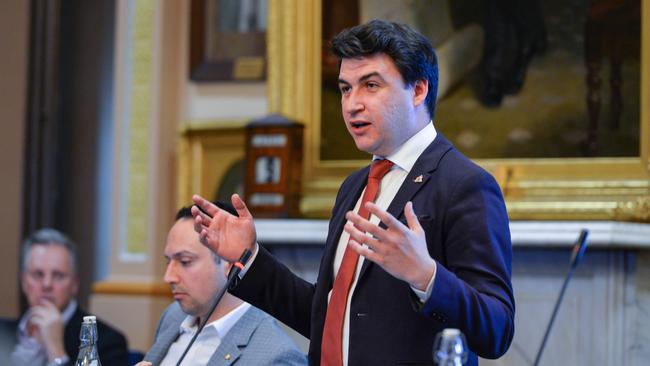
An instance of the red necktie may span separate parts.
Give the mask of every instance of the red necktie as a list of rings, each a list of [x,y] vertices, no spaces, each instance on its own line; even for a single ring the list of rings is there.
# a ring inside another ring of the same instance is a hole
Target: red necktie
[[[342,337],[345,312],[347,300],[356,270],[359,255],[347,246],[333,286],[332,293],[327,309],[323,334],[321,350],[321,366],[338,366],[342,365]],[[377,196],[381,180],[386,173],[390,170],[393,164],[390,160],[375,160],[372,164],[368,178],[367,184],[358,213],[363,218],[368,219],[370,215],[365,206],[365,202],[374,202]]]

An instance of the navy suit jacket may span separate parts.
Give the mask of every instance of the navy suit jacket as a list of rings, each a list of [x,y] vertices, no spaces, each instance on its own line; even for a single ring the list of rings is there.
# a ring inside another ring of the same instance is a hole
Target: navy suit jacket
[[[418,159],[389,207],[388,212],[405,223],[403,210],[406,203],[412,200],[416,214],[425,232],[428,251],[438,264],[432,295],[422,305],[407,283],[395,278],[370,261],[364,261],[351,302],[348,365],[431,365],[434,336],[444,328],[459,328],[465,335],[471,350],[467,365],[477,365],[477,356],[496,359],[507,351],[514,334],[514,299],[511,284],[511,244],[507,213],[499,186],[491,175],[458,152],[442,135],[438,134],[436,138]],[[333,284],[333,262],[337,245],[345,222],[345,213],[353,209],[366,183],[369,166],[350,175],[342,184],[334,205],[324,254],[321,261],[317,283],[311,284],[294,275],[262,248],[248,272],[232,292],[237,296],[268,312],[310,339],[309,361],[311,365],[319,365],[322,334],[329,292]]]

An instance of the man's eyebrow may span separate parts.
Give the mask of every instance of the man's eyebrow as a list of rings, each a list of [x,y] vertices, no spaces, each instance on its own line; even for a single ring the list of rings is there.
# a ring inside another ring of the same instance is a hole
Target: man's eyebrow
[[[339,78],[338,80],[338,84],[350,85],[350,83],[343,79]]]
[[[376,77],[380,79],[382,81],[384,81],[384,78],[379,73],[375,71],[364,75],[360,78],[359,79],[360,82],[365,81],[374,77]]]
[[[381,74],[375,71],[374,71],[360,77],[358,82],[363,82],[374,77],[378,77],[381,81],[385,81]],[[351,84],[347,81],[343,79],[339,78],[337,83],[342,84],[349,85]]]
[[[182,251],[176,252],[171,255],[165,255],[164,257],[169,260],[170,259],[177,259],[183,257],[189,256],[190,257],[195,258],[198,256],[194,253],[189,251],[184,250]]]

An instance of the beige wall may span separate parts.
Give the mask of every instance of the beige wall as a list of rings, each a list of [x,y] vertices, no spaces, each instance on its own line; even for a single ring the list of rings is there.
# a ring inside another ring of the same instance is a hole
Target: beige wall
[[[0,157],[0,214],[0,233],[2,233],[2,243],[0,261],[0,293],[4,299],[0,303],[0,316],[17,316],[19,311],[19,293],[17,277],[18,269],[18,254],[21,226],[22,182],[25,116],[26,82],[29,26],[28,22],[29,10],[29,2],[22,0],[2,0],[0,4],[0,72],[0,146],[2,150]]]
[[[152,14],[147,13],[139,15],[144,22],[153,19],[151,26],[154,35],[133,41],[132,46],[151,51],[151,59],[149,84],[137,86],[150,91],[146,98],[151,111],[148,115],[149,141],[148,161],[146,177],[149,183],[146,188],[146,218],[128,216],[130,220],[142,219],[146,223],[143,256],[128,259],[123,254],[120,233],[125,230],[121,218],[122,196],[126,190],[131,195],[138,187],[132,185],[122,186],[126,180],[121,156],[128,147],[123,140],[123,129],[130,128],[123,120],[130,91],[123,78],[129,70],[125,54],[130,46],[127,17],[127,0],[117,2],[115,56],[115,127],[113,184],[112,247],[110,271],[107,279],[95,284],[90,300],[90,311],[122,329],[129,337],[130,348],[146,351],[151,344],[158,320],[163,308],[172,301],[167,287],[162,281],[164,266],[162,253],[167,233],[177,208],[176,185],[178,175],[177,162],[177,150],[180,125],[190,122],[194,125],[208,124],[212,126],[237,120],[249,120],[265,115],[267,111],[266,83],[195,83],[190,81],[187,68],[189,49],[188,40],[189,0],[154,2]],[[190,197],[181,197],[182,201],[189,203]],[[139,33],[134,30],[135,38]]]
[[[179,92],[182,99],[176,101],[180,104],[181,118],[178,123],[191,122],[197,124],[204,122],[214,125],[221,121],[248,120],[263,116],[268,113],[268,106],[265,82],[205,82],[197,83],[190,80],[188,67],[189,43],[189,0],[183,0],[178,2],[174,16],[166,21],[164,27],[168,29],[175,27],[180,37],[175,50],[180,56],[176,71],[181,81]]]

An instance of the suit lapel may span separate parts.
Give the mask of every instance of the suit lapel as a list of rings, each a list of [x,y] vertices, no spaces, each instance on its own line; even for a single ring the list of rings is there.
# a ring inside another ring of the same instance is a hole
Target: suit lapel
[[[87,314],[83,312],[77,303],[75,311],[72,316],[65,325],[64,332],[64,346],[67,354],[76,356],[79,351],[80,340],[79,339],[79,335],[83,318]]]
[[[403,219],[404,213],[404,208],[407,202],[411,200],[422,188],[426,186],[437,168],[442,157],[453,147],[439,132],[434,141],[427,147],[416,161],[414,165],[402,184],[396,195],[386,211],[399,220]],[[365,259],[359,277],[359,282],[367,270],[373,263]],[[385,229],[387,227],[382,221],[379,226]]]
[[[179,331],[180,322],[176,328],[175,326],[175,331],[169,331],[162,334],[152,347],[153,354],[151,355],[151,359],[145,357],[145,359],[151,362],[155,365],[160,363],[163,360],[172,344],[176,341],[180,334]]]
[[[180,334],[180,325],[187,316],[181,309],[178,303],[173,303],[170,307],[164,314],[164,317],[161,321],[161,328],[156,336],[155,341],[150,350],[145,356],[145,360],[152,362],[155,365],[159,364],[165,357],[172,343],[176,341]]]
[[[240,357],[243,351],[248,344],[254,332],[262,320],[263,316],[261,311],[251,306],[233,326],[227,334],[222,337],[221,343],[208,362],[209,366],[225,365],[225,366],[234,364]]]

